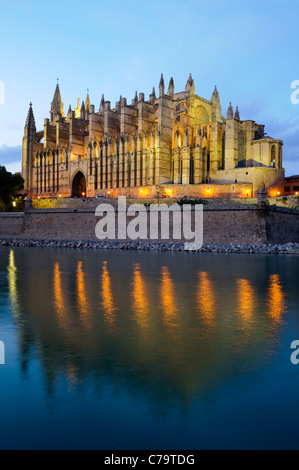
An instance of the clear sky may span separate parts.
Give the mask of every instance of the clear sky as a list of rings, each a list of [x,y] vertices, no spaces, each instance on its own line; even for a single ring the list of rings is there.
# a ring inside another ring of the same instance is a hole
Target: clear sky
[[[182,91],[191,71],[195,82],[197,94],[209,100],[216,83],[220,94],[222,112],[225,117],[230,100],[239,107],[242,120],[251,119],[266,125],[267,135],[284,140],[284,164],[287,175],[299,174],[299,106],[291,103],[291,83],[299,78],[299,40],[298,30],[299,0],[179,0],[90,0],[86,2],[75,0],[52,0],[48,2],[33,0],[11,0],[1,4],[1,22],[0,35],[1,47],[0,80],[5,85],[5,104],[0,104],[0,164],[5,164],[10,171],[20,169],[22,135],[30,101],[32,101],[38,130],[42,130],[44,118],[48,116],[58,77],[66,113],[70,103],[74,109],[78,98],[85,99],[88,87],[92,103],[98,108],[102,94],[114,105],[121,95],[131,101],[136,91],[145,93],[147,100],[153,86],[158,87],[160,75],[163,71],[167,87],[170,76],[174,77],[176,91]]]

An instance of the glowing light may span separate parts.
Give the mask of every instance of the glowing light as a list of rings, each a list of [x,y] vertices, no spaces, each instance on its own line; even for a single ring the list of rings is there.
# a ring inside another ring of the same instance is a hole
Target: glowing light
[[[175,295],[175,289],[167,267],[162,267],[162,277],[161,281],[160,294],[164,317],[164,322],[166,326],[171,328],[178,327],[178,323],[176,321],[178,317],[178,312],[176,304],[177,301]]]
[[[197,291],[197,308],[201,316],[201,318],[208,328],[214,327],[215,325],[216,302],[215,297],[215,290],[207,272],[200,272],[199,275],[199,285]]]
[[[62,195],[60,193],[58,197],[61,198],[62,198]]]
[[[146,288],[146,284],[142,276],[139,264],[136,264],[134,268],[133,281],[132,286],[133,284],[133,291],[132,295],[133,299],[132,308],[135,313],[137,322],[139,326],[143,329],[148,328],[149,308],[149,304],[147,292]]]
[[[256,294],[251,284],[248,280],[244,279],[239,279],[237,282],[238,298],[238,302],[237,311],[241,319],[243,324],[243,328],[247,329],[252,321],[253,314],[257,305]]]
[[[65,328],[67,327],[67,323],[65,320],[65,316],[66,312],[65,303],[63,292],[62,279],[62,275],[60,270],[59,263],[55,263],[54,272],[53,282],[54,298],[54,303],[56,311],[58,316],[58,320],[61,326]]]
[[[14,208],[15,206],[16,208],[16,204],[17,205],[15,201],[14,200],[12,204]]]
[[[15,263],[14,251],[10,250],[9,258],[8,273],[9,294],[11,307],[13,312],[15,316],[19,316],[18,290],[17,289],[17,269]]]
[[[78,309],[81,315],[81,319],[85,326],[89,326],[87,321],[89,310],[90,310],[86,294],[86,287],[85,276],[83,270],[83,266],[82,268],[83,263],[81,261],[78,263],[77,274],[77,303]]]
[[[84,197],[86,195],[85,192],[82,192],[82,197]]]
[[[115,329],[116,321],[116,317],[115,312],[116,310],[113,297],[111,283],[110,275],[107,266],[107,262],[105,261],[103,262],[102,283],[102,307],[105,313],[104,318],[105,323],[109,330],[113,331]]]
[[[268,315],[272,318],[275,328],[279,326],[282,320],[283,316],[287,311],[285,295],[283,291],[279,275],[271,275],[270,278],[270,283],[268,291]]]

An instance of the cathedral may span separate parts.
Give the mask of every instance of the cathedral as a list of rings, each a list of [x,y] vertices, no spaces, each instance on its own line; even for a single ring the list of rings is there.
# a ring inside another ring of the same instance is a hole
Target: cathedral
[[[283,141],[268,136],[265,132],[265,127],[252,120],[241,121],[238,107],[229,106],[226,117],[222,115],[219,93],[216,86],[209,101],[196,94],[194,81],[190,74],[184,91],[176,93],[173,77],[166,92],[163,74],[160,81],[158,97],[154,88],[146,101],[144,93],[136,94],[130,104],[122,95],[114,107],[102,97],[98,110],[91,104],[89,94],[81,105],[79,99],[75,110],[70,106],[66,115],[58,83],[51,106],[49,118],[45,119],[43,131],[37,131],[32,105],[29,110],[24,131],[22,158],[22,170],[27,194],[32,198],[116,196],[123,195],[130,197],[159,197],[180,195],[222,197],[256,197],[258,190],[265,188],[267,192],[276,195],[283,191],[284,173],[282,162]]]

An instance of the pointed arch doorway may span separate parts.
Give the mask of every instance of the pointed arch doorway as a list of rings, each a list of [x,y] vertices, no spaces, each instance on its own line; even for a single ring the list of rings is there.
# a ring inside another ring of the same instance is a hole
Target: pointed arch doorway
[[[72,187],[72,197],[80,198],[86,196],[86,181],[85,177],[81,171],[78,171],[75,176],[73,180]]]

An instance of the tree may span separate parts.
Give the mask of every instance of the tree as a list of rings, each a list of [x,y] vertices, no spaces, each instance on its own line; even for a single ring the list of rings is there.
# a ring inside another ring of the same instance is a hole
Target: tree
[[[18,196],[21,190],[24,189],[24,181],[20,173],[13,174],[7,171],[4,166],[0,166],[0,199],[5,205],[8,210],[13,199]]]

